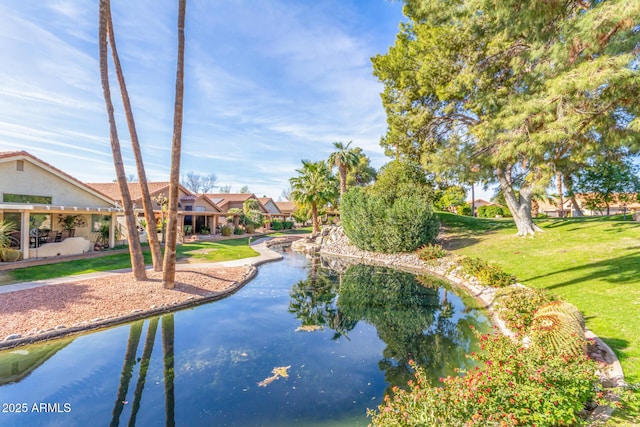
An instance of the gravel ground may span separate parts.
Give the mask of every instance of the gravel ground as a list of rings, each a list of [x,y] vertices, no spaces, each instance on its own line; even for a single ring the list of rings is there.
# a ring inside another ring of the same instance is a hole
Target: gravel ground
[[[162,284],[162,273],[147,271],[148,280],[143,282],[135,282],[131,273],[112,274],[100,278],[45,286],[3,294],[0,301],[0,347],[11,346],[26,340],[33,341],[54,335],[61,335],[116,323],[132,316],[143,317],[145,313],[151,313],[194,303],[203,299],[213,299],[232,292],[248,281],[255,271],[254,267],[185,268],[176,271],[176,285],[174,289],[163,289]]]

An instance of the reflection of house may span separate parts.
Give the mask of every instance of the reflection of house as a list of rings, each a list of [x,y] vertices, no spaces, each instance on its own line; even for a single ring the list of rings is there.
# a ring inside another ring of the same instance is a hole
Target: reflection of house
[[[0,152],[0,220],[13,222],[17,230],[13,240],[16,245],[22,252],[25,259],[37,256],[40,245],[47,244],[72,235],[68,233],[63,236],[62,218],[71,215],[78,216],[82,221],[74,230],[74,238],[83,238],[94,242],[98,237],[96,224],[100,225],[105,220],[115,216],[118,211],[113,200],[106,195],[90,187],[51,165],[24,151],[17,152]],[[87,242],[87,247],[94,247]]]
[[[221,209],[208,198],[202,195],[195,195],[180,184],[179,188],[178,215],[178,230],[190,229],[194,232],[199,232],[204,229],[211,231],[215,230],[218,224],[218,219],[221,214]],[[149,182],[148,186],[157,223],[159,226],[164,218],[162,203],[166,204],[169,193],[169,182]],[[109,183],[92,183],[88,185],[114,199],[121,205],[122,199],[118,183],[111,182]],[[131,200],[138,215],[143,218],[142,190],[138,182],[128,183]]]
[[[25,347],[21,349],[13,350],[6,353],[0,359],[0,386],[12,383],[20,382],[57,353],[74,340],[68,339],[57,340],[53,343],[48,343]]]

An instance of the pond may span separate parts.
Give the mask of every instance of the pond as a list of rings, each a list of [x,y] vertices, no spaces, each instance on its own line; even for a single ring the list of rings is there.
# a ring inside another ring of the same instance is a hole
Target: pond
[[[209,304],[84,335],[0,352],[0,425],[31,426],[137,425],[142,426],[367,426],[366,408],[375,408],[394,385],[402,387],[412,376],[408,361],[412,359],[426,368],[435,384],[440,377],[471,366],[464,356],[476,344],[470,326],[486,330],[488,321],[482,312],[465,304],[443,281],[386,268],[355,265],[337,271],[322,267],[318,258],[311,261],[300,254],[286,253],[283,261],[260,266],[258,276],[233,296]]]

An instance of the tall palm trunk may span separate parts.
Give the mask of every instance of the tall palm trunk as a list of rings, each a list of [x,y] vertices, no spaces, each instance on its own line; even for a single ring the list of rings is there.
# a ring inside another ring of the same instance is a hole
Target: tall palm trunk
[[[317,203],[313,202],[311,207],[312,209],[312,224],[313,234],[316,234],[320,232]]]
[[[163,267],[163,286],[166,288],[175,288],[175,274],[177,231],[178,195],[179,190],[180,168],[181,143],[183,108],[184,80],[184,46],[185,42],[184,31],[186,7],[186,0],[179,0],[178,23],[178,53],[174,110],[174,116],[172,146],[170,181],[169,200],[169,217],[165,248]]]
[[[140,146],[130,101],[121,65],[117,51],[111,13],[109,13],[107,27],[114,65],[120,88],[129,131],[139,179],[139,183],[142,195],[142,201],[147,228],[147,233],[151,254],[154,271],[162,271],[162,255],[156,230],[155,216],[153,210],[153,206],[150,195]]]
[[[108,18],[110,15],[110,4],[109,0],[100,0],[99,25],[99,48],[101,81],[108,117],[110,132],[110,139],[117,179],[121,193],[126,225],[132,269],[135,280],[146,280],[146,274],[144,260],[137,230],[137,224],[135,219],[125,173],[115,119],[113,103],[112,103],[109,83],[108,70],[107,36]]]
[[[342,197],[346,191],[347,171],[347,165],[341,163],[338,168],[339,172],[340,182],[340,195],[342,199]]]

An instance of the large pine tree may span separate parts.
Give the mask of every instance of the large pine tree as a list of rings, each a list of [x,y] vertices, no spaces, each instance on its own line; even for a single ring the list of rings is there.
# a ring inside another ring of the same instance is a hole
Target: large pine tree
[[[396,41],[387,54],[373,58],[374,74],[386,85],[382,97],[388,120],[388,132],[381,142],[390,154],[419,159],[432,170],[453,159],[468,170],[479,167],[487,180],[498,182],[521,235],[532,234],[538,230],[531,218],[531,197],[549,185],[553,176],[566,169],[570,174],[605,147],[626,147],[636,151],[640,142],[638,53],[640,49],[640,1],[553,1],[427,0],[405,0],[405,12],[410,21],[402,25]]]

